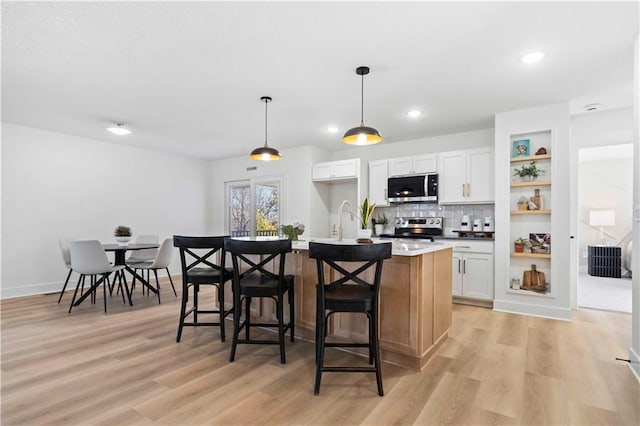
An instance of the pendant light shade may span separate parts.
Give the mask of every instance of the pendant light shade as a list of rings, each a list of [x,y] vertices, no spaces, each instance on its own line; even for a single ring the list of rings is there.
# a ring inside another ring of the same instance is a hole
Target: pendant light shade
[[[281,160],[281,155],[277,149],[268,146],[267,139],[267,104],[272,101],[272,97],[264,96],[259,99],[265,103],[265,136],[264,145],[255,149],[250,152],[250,157],[255,160],[266,161]]]
[[[370,72],[369,67],[361,66],[356,69],[356,73],[362,77],[361,84],[361,121],[360,126],[349,129],[343,136],[343,143],[353,145],[371,145],[379,143],[382,141],[382,136],[377,129],[370,127],[364,125],[363,114],[363,86],[364,76]]]

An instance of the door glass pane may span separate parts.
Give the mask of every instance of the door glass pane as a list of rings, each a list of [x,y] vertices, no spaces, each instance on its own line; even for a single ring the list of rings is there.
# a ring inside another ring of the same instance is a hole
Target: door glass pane
[[[242,236],[250,236],[251,193],[250,184],[243,184],[241,185],[231,185],[229,188],[229,227],[230,235],[235,237]]]
[[[278,182],[271,182],[267,183],[255,183],[256,227],[256,236],[277,236],[280,224],[280,191]]]

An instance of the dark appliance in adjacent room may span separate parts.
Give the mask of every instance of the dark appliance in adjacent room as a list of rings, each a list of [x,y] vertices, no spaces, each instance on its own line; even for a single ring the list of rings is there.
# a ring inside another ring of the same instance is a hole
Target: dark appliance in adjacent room
[[[388,199],[390,203],[415,203],[419,202],[430,203],[438,203],[438,174],[428,174],[426,175],[421,175],[398,177],[392,177],[388,179]]]

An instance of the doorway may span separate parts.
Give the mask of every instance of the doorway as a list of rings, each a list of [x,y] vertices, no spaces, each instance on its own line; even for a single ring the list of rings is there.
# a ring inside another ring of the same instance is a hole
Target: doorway
[[[578,240],[579,268],[577,288],[577,304],[579,308],[589,308],[628,313],[632,313],[632,286],[630,261],[632,248],[633,162],[633,144],[621,144],[584,148],[579,150],[578,178]]]

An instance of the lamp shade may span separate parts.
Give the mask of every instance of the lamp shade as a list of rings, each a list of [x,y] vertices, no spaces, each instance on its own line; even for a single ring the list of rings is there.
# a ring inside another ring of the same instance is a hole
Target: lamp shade
[[[590,210],[589,223],[592,226],[615,226],[615,210]]]
[[[281,155],[277,149],[270,147],[266,146],[257,148],[251,151],[250,158],[255,160],[268,161],[279,160],[281,159]]]
[[[356,145],[369,145],[376,144],[382,141],[382,137],[380,133],[374,128],[361,125],[362,126],[355,127],[349,130],[344,134],[343,138],[343,142],[347,144]]]

